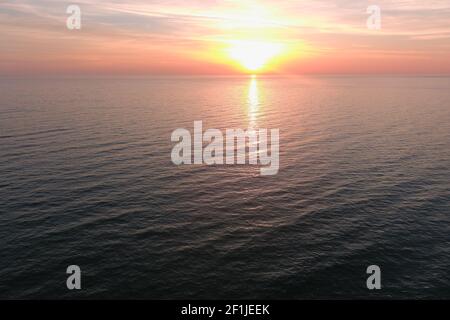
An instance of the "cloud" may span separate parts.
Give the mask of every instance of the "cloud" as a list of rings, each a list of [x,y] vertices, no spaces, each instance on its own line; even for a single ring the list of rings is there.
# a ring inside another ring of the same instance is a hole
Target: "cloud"
[[[316,56],[314,60],[327,59],[330,53],[344,54],[367,61],[374,55],[388,59],[395,55],[416,58],[419,64],[425,57],[441,62],[450,52],[448,41],[450,34],[450,3],[446,0],[417,1],[413,0],[377,0],[382,12],[382,29],[375,32],[366,28],[366,8],[369,2],[357,0],[269,1],[246,0],[242,1],[167,0],[145,1],[133,0],[124,2],[111,0],[104,1],[84,0],[75,1],[82,8],[82,30],[70,31],[65,27],[67,2],[51,0],[16,0],[0,3],[0,17],[2,24],[0,35],[2,42],[0,73],[12,73],[19,69],[26,73],[28,68],[42,72],[46,69],[74,70],[78,67],[96,72],[95,66],[129,65],[136,69],[141,63],[143,70],[164,72],[165,68],[171,72],[177,67],[184,72],[199,72],[202,61],[205,67],[221,63],[212,56],[207,58],[206,51],[223,46],[228,40],[238,38],[246,39],[265,38],[292,44],[302,43],[304,51]],[[330,65],[324,60],[323,66]]]

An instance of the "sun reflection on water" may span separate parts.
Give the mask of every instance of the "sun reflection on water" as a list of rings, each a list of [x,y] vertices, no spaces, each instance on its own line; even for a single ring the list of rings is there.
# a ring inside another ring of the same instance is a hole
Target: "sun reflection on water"
[[[256,126],[256,122],[259,109],[259,98],[257,80],[255,75],[252,75],[249,86],[248,95],[248,112],[249,124],[249,128],[255,128]]]

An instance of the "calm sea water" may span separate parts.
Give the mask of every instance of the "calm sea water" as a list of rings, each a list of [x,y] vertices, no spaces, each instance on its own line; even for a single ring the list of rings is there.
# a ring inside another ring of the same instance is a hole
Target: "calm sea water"
[[[450,78],[440,77],[336,77],[250,78],[245,77],[65,79],[0,79],[0,298],[327,298],[450,298]],[[171,161],[171,132],[178,127],[193,130],[193,120],[203,120],[204,128],[245,128],[249,127],[280,128],[280,172],[274,176],[259,176],[259,166],[174,166]],[[82,291],[66,290],[66,267],[74,263],[82,268]],[[382,269],[382,291],[369,291],[366,287],[366,268],[374,263]]]

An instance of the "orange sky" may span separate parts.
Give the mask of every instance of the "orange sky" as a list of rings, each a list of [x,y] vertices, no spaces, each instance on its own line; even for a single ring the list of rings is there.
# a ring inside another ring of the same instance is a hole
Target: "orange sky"
[[[381,30],[369,30],[366,25],[367,17],[366,9],[372,2],[358,0],[218,1],[193,0],[139,1],[99,1],[89,0],[73,2],[42,0],[0,2],[0,75],[107,74],[226,74],[259,72],[284,74],[313,73],[450,73],[450,1],[444,0],[418,1],[414,0],[376,1],[381,10]],[[67,30],[66,25],[66,7],[73,3],[79,4],[82,14],[82,30]],[[252,63],[258,65],[257,71],[247,69]]]

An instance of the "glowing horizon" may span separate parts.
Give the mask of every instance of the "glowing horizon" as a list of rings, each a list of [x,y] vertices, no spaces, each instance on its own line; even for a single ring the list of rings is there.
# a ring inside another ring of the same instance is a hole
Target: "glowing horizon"
[[[400,2],[384,0],[376,1],[382,11],[382,30],[369,30],[366,25],[368,4],[355,0],[344,2],[319,0],[311,1],[220,1],[208,3],[198,0],[153,1],[152,5],[139,0],[128,1],[124,4],[110,1],[77,0],[82,12],[82,30],[67,30],[66,25],[66,2],[47,0],[39,1],[19,0],[0,4],[0,17],[2,24],[0,35],[4,49],[0,50],[0,75],[69,74],[203,74],[277,73],[282,74],[315,73],[450,73],[450,2],[435,0],[422,4],[418,1],[408,0]]]

